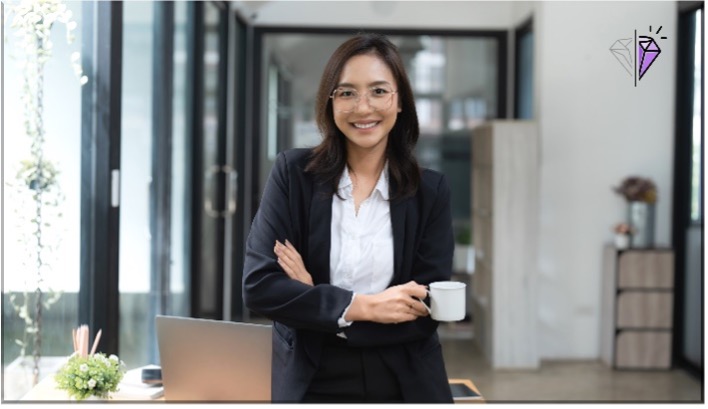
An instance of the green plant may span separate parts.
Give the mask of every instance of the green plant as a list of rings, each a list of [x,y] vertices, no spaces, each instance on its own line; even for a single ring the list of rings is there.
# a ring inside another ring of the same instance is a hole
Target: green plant
[[[11,305],[25,324],[23,338],[16,341],[20,348],[20,353],[24,358],[29,348],[33,357],[33,384],[38,383],[42,341],[42,312],[60,299],[61,293],[47,287],[44,277],[51,272],[53,257],[57,254],[62,234],[53,230],[52,222],[61,217],[61,205],[64,198],[58,182],[59,167],[45,156],[44,95],[44,79],[45,65],[52,56],[53,45],[51,37],[52,28],[58,23],[65,24],[68,44],[72,44],[77,23],[72,19],[72,13],[61,0],[23,0],[18,2],[8,3],[9,9],[8,18],[12,18],[11,28],[19,46],[11,50],[21,55],[20,66],[22,73],[22,93],[20,99],[24,115],[24,133],[29,141],[29,157],[19,161],[14,182],[7,182],[12,200],[16,205],[14,222],[22,229],[18,240],[25,252],[22,263],[23,271],[13,273],[20,274],[27,280],[23,293],[10,296]],[[88,80],[78,63],[80,56],[76,51],[70,58],[80,84],[85,84]]]
[[[472,243],[471,230],[469,226],[465,225],[466,226],[459,227],[458,230],[457,234],[455,238],[455,242],[458,244],[465,245],[471,245]]]
[[[78,400],[82,400],[94,396],[105,399],[109,397],[109,393],[116,392],[125,372],[125,365],[115,354],[107,358],[104,353],[98,353],[84,357],[75,352],[55,376],[57,389],[66,390],[70,396]]]

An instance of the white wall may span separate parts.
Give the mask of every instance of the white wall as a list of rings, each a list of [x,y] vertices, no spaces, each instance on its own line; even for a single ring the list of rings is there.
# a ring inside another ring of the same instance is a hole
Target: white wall
[[[676,2],[545,2],[536,5],[535,31],[537,64],[536,101],[535,107],[541,135],[541,186],[539,260],[539,356],[547,358],[594,358],[599,357],[600,289],[602,246],[611,239],[611,226],[625,217],[625,202],[610,189],[626,176],[634,173],[650,177],[657,183],[659,194],[656,237],[658,245],[670,244],[676,41]],[[633,80],[608,51],[617,39],[648,33],[650,24],[654,31],[663,26],[661,33],[668,40],[658,40],[663,53],[635,89]]]
[[[535,111],[541,138],[540,220],[538,301],[540,358],[557,359],[594,359],[599,358],[601,261],[603,244],[611,240],[611,226],[624,218],[625,204],[611,189],[626,176],[634,173],[652,177],[659,189],[656,238],[660,246],[670,243],[676,36],[676,2],[361,2],[265,2],[247,11],[258,12],[253,24],[264,25],[331,27],[342,26],[441,29],[514,29],[533,13],[535,42]],[[647,32],[649,24],[655,29],[663,25],[661,34],[669,38],[659,42],[662,54],[638,87],[610,53],[609,48],[616,40]]]

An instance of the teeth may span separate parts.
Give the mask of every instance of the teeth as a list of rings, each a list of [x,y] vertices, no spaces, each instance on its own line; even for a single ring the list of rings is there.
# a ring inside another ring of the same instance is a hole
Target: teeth
[[[365,124],[354,123],[353,125],[358,128],[361,129],[367,129],[372,127],[376,125],[379,122],[375,122],[371,123]]]

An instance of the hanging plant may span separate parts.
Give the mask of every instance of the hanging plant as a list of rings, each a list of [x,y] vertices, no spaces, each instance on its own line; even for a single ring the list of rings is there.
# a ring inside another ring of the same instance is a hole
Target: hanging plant
[[[12,18],[11,27],[22,55],[19,66],[22,71],[22,86],[21,101],[24,117],[24,133],[29,142],[29,156],[19,161],[15,183],[9,183],[16,204],[15,221],[23,233],[17,239],[26,253],[22,260],[23,275],[26,284],[23,293],[11,295],[10,300],[14,309],[25,325],[23,338],[16,340],[22,357],[30,350],[33,357],[33,384],[38,383],[42,341],[42,313],[58,300],[62,293],[47,288],[44,277],[52,271],[52,259],[57,255],[61,234],[53,230],[52,221],[61,217],[61,206],[64,198],[58,182],[59,167],[45,156],[44,93],[44,82],[45,64],[52,58],[53,45],[51,35],[52,29],[58,22],[66,27],[66,40],[69,45],[74,41],[74,34],[77,24],[73,19],[72,11],[60,0],[24,0],[10,4],[8,16]],[[70,62],[81,86],[88,81],[79,64],[80,56],[77,52],[72,54]]]

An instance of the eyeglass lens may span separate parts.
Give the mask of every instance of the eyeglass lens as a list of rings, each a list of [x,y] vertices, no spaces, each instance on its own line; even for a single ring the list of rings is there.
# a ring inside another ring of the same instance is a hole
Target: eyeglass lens
[[[361,100],[361,95],[355,89],[345,88],[338,88],[332,95],[334,109],[340,112],[350,112],[354,111]],[[386,87],[377,87],[371,89],[364,94],[370,107],[376,111],[388,109],[391,105],[393,98],[394,91]]]

